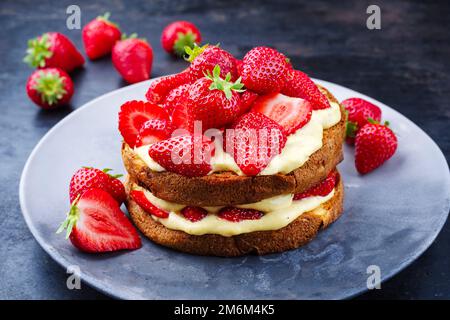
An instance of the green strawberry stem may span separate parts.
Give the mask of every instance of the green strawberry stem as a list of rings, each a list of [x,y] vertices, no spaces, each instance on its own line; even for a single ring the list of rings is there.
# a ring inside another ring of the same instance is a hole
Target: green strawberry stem
[[[141,40],[145,42],[147,42],[147,39],[145,38],[139,38],[137,33],[133,33],[128,36],[126,33],[122,33],[121,38],[121,40],[133,39],[137,39]]]
[[[41,37],[37,37],[28,41],[28,47],[26,51],[27,54],[23,60],[26,63],[32,68],[41,67],[45,67],[46,58],[50,58],[54,53],[50,50],[51,44],[49,40],[49,37],[47,33],[44,33]]]
[[[346,124],[346,136],[351,138],[355,138],[358,130],[358,126],[356,122],[347,121]]]
[[[123,174],[120,174],[112,175],[108,173],[114,169],[108,168],[104,168],[102,171],[108,175],[109,177],[114,178],[119,178],[123,176]]]
[[[232,95],[232,91],[238,92],[242,92],[246,91],[243,89],[244,85],[241,81],[240,77],[233,83],[231,80],[231,73],[228,73],[224,80],[220,76],[220,66],[216,65],[213,70],[212,76],[208,69],[205,75],[208,79],[209,78],[212,82],[209,88],[211,90],[220,90],[224,92],[227,99],[231,99]]]
[[[62,77],[58,74],[53,72],[46,72],[42,70],[39,72],[39,76],[36,81],[33,87],[36,91],[40,93],[42,101],[46,102],[50,106],[57,103],[58,101],[62,99],[63,95],[67,93]]]
[[[66,218],[61,224],[56,232],[57,234],[61,233],[65,228],[66,230],[66,234],[65,238],[68,239],[72,231],[72,230],[79,218],[79,211],[77,206],[76,205],[80,197],[80,195],[78,195],[76,199],[72,202],[71,206]]]
[[[174,43],[173,50],[176,55],[180,57],[184,55],[186,49],[184,48],[190,48],[190,49],[194,48],[194,44],[196,44],[197,37],[190,31],[186,33],[179,32],[177,35],[177,39]]]
[[[195,42],[192,47],[190,46],[185,46],[184,48],[186,55],[184,58],[186,61],[191,62],[206,49],[209,45],[210,44],[206,44],[200,47]]]
[[[118,24],[111,21],[109,19],[111,15],[110,12],[106,12],[102,15],[97,17],[97,19],[101,20],[108,24],[112,25],[118,28],[119,30],[119,26]]]

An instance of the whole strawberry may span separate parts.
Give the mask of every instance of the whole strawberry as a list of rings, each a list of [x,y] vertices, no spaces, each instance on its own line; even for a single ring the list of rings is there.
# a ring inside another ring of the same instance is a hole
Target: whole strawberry
[[[67,72],[70,72],[76,68],[83,66],[84,62],[85,62],[83,57],[72,42],[63,34],[56,32],[49,32],[28,41],[28,45],[27,54],[24,61],[34,68],[38,67],[43,68],[50,67],[59,68]]]
[[[157,104],[163,104],[166,98],[170,91],[184,84],[191,82],[188,72],[184,71],[179,73],[161,77],[156,79],[152,81],[146,93],[146,97],[148,101]]]
[[[149,79],[151,74],[153,58],[153,51],[151,47],[145,39],[139,39],[135,33],[129,36],[131,37],[122,36],[122,40],[116,42],[112,50],[112,59],[113,65],[126,82],[131,83],[135,83]]]
[[[382,114],[381,109],[377,106],[363,99],[359,98],[350,98],[341,102],[345,109],[347,113],[347,121],[346,140],[350,145],[354,144],[355,137],[357,133],[357,131],[361,128],[371,120],[377,122],[381,121]]]
[[[188,47],[186,49],[187,56],[187,61],[192,62],[188,70],[192,82],[203,77],[208,72],[212,73],[217,64],[220,68],[220,76],[224,79],[229,72],[231,75],[231,80],[234,81],[239,77],[236,68],[236,59],[231,54],[217,46],[206,45],[201,47],[196,46],[192,49]]]
[[[200,32],[196,26],[192,23],[187,21],[175,21],[165,27],[162,33],[161,38],[161,43],[164,50],[170,54],[174,54],[180,57],[184,55],[185,51],[185,47],[193,48],[195,44],[199,44],[201,41],[201,36]]]
[[[101,170],[90,167],[83,167],[75,172],[71,179],[69,188],[70,202],[73,203],[77,198],[88,190],[93,188],[97,188],[107,192],[120,204],[125,201],[126,195],[124,187],[122,183],[118,178],[123,175],[110,175],[109,173],[112,169],[105,169]]]
[[[109,11],[102,16],[100,16],[91,21],[82,28],[82,39],[87,56],[92,60],[97,59],[110,53],[115,43],[121,39],[121,32],[117,24],[114,23],[109,20],[110,15]]]
[[[45,69],[39,69],[33,72],[27,81],[26,90],[29,97],[33,102],[44,109],[52,109],[64,104],[68,104],[74,92],[74,86],[72,80],[66,72],[57,68],[47,68]]]
[[[397,138],[391,129],[386,125],[375,123],[368,123],[361,128],[356,135],[355,144],[355,165],[358,172],[364,174],[376,169],[393,156],[397,148]]]
[[[287,75],[291,67],[286,57],[274,49],[267,47],[255,47],[245,55],[242,61],[241,73],[240,74],[245,87],[259,94],[262,94],[274,92],[280,92],[287,80]]]

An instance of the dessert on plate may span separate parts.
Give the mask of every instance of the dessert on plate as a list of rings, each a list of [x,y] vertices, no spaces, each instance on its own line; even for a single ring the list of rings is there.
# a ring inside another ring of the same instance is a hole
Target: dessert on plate
[[[276,50],[266,47],[254,47],[240,61],[221,48],[209,45],[188,50],[190,66],[180,73],[152,80],[144,101],[132,100],[122,105],[119,114],[119,129],[123,137],[122,156],[128,175],[126,184],[127,196],[126,204],[133,222],[142,233],[156,243],[192,254],[226,256],[273,253],[297,248],[314,238],[320,229],[327,227],[343,213],[343,181],[335,166],[343,159],[342,146],[345,135],[345,117],[341,105],[326,88],[316,85],[305,73],[294,69],[287,58]]]

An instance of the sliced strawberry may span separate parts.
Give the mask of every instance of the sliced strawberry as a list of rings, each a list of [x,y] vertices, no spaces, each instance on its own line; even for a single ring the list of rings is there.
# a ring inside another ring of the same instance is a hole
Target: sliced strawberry
[[[170,91],[175,88],[183,84],[190,82],[188,72],[184,71],[183,72],[158,78],[151,82],[150,86],[146,94],[147,101],[157,104],[162,104]]]
[[[120,209],[118,204],[112,196],[106,192],[102,190],[94,188],[89,190],[82,194],[78,200],[72,206],[65,221],[60,226],[57,232],[58,234],[67,228],[66,238],[70,238],[73,245],[79,249],[86,252],[106,252],[127,249],[136,249],[141,247],[141,241],[137,232],[125,215]]]
[[[126,143],[131,147],[135,147],[139,131],[147,120],[157,119],[167,121],[169,121],[169,116],[165,110],[161,107],[152,103],[148,102],[132,100],[123,104],[119,113],[119,129]]]
[[[325,196],[329,194],[334,188],[336,184],[338,176],[337,172],[334,170],[332,170],[325,179],[316,185],[305,191],[304,192],[295,194],[293,200],[301,200],[301,199],[313,196]]]
[[[258,97],[253,104],[252,111],[258,112],[262,113],[282,126],[286,133],[288,135],[293,133],[308,123],[311,119],[312,109],[311,103],[303,99],[290,97],[284,95],[279,93],[273,93]]]
[[[170,121],[158,119],[152,119],[147,121],[146,121],[139,131],[136,141],[136,148],[144,145],[149,145],[160,141],[169,138],[173,130]]]
[[[202,176],[207,175],[211,170],[210,160],[212,155],[214,154],[214,145],[209,138],[203,136],[181,135],[150,145],[149,154],[151,158],[167,170],[173,172],[189,177]]]
[[[240,96],[241,103],[240,106],[238,113],[238,115],[241,115],[247,112],[252,106],[254,102],[258,97],[258,94],[249,90],[245,90]]]
[[[187,219],[192,222],[196,222],[201,220],[205,217],[207,216],[208,212],[204,209],[200,207],[195,207],[190,206],[183,208],[181,212],[183,216]]]
[[[251,209],[245,209],[233,207],[226,207],[224,208],[223,208],[219,211],[218,216],[222,219],[224,219],[233,222],[239,222],[243,220],[257,220],[261,218],[264,214],[263,212],[257,210]]]
[[[138,190],[132,190],[130,193],[131,198],[143,209],[148,213],[160,218],[166,218],[169,216],[169,212],[163,210],[157,207],[150,202],[145,195],[146,194],[142,191]]]

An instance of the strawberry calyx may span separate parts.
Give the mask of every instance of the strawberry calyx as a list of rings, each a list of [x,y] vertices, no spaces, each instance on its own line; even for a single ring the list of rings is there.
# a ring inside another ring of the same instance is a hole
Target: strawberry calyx
[[[147,39],[146,38],[142,38],[138,37],[138,34],[136,33],[132,33],[129,35],[125,34],[127,33],[122,33],[121,38],[121,40],[136,39],[140,40],[147,43]]]
[[[42,101],[46,103],[51,106],[61,100],[66,93],[65,86],[63,79],[59,74],[52,72],[45,72],[43,70],[39,71],[39,75],[36,79],[35,83],[33,87],[41,96]]]
[[[123,176],[123,174],[119,174],[113,175],[108,172],[113,171],[113,169],[109,168],[103,168],[105,169],[100,170],[105,173],[111,178],[119,178]],[[84,166],[81,168],[90,169],[94,169],[94,167]]]
[[[32,68],[41,67],[45,67],[45,61],[53,55],[53,52],[50,50],[51,44],[48,33],[44,33],[42,36],[31,39],[28,42],[28,47],[26,51],[27,54],[23,60],[26,63]]]
[[[196,35],[190,31],[186,32],[188,33],[178,32],[177,34],[177,38],[174,43],[173,47],[173,51],[174,51],[176,55],[182,57],[186,52],[186,48],[193,49],[197,39]]]
[[[111,15],[110,12],[106,12],[102,15],[97,17],[96,19],[102,21],[119,29],[119,25],[118,24],[111,21],[109,19]]]
[[[198,46],[195,42],[192,47],[190,46],[186,46],[184,47],[185,53],[186,54],[184,58],[186,61],[191,62],[198,56],[205,51],[205,50],[209,45],[210,44],[206,44],[202,46]]]
[[[57,231],[55,232],[58,234],[62,232],[62,231],[66,229],[66,234],[65,238],[68,239],[70,235],[80,216],[78,206],[77,208],[77,203],[81,195],[78,195],[74,201],[72,203],[69,211],[66,218],[60,225]]]
[[[241,93],[245,91],[245,89],[243,89],[244,85],[241,81],[241,76],[234,82],[231,81],[231,77],[232,77],[230,72],[225,76],[225,80],[220,77],[220,65],[215,65],[212,75],[208,70],[205,74],[205,76],[212,81],[211,86],[210,84],[209,90],[220,90],[224,92],[227,99],[231,99],[232,95],[232,91]]]

